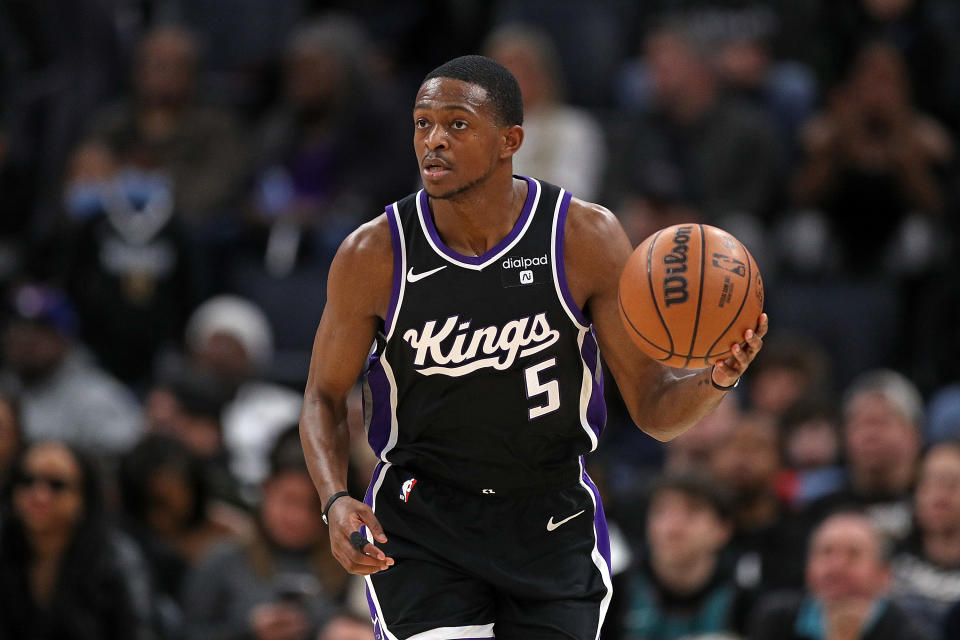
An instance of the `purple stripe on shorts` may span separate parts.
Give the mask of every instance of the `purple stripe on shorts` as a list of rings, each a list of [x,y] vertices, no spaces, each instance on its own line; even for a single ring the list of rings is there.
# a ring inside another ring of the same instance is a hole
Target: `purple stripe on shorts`
[[[366,380],[370,393],[370,405],[369,409],[370,421],[367,427],[367,439],[375,455],[379,457],[388,443],[390,438],[392,425],[391,388],[382,364],[378,355],[371,355],[368,360]]]
[[[606,423],[607,411],[604,397],[602,368],[598,368],[598,356],[599,350],[594,330],[592,326],[590,330],[584,337],[581,355],[587,367],[593,375],[591,394],[586,413],[588,423],[598,437],[602,432]]]
[[[594,521],[597,538],[597,546],[600,553],[606,562],[608,572],[611,565],[610,558],[610,548],[609,535],[606,520],[599,491],[594,484],[584,469],[581,477],[593,493],[596,504],[596,508]]]
[[[384,640],[386,636],[383,631],[380,620],[377,613],[370,589],[369,583],[366,584],[366,595],[372,623],[374,630],[374,636],[376,640]]]
[[[589,326],[590,322],[584,315],[582,311],[574,301],[569,289],[565,271],[564,249],[565,227],[565,222],[572,195],[568,192],[564,192],[556,221],[557,227],[555,252],[558,284],[564,300],[579,323],[584,326]]]
[[[364,503],[372,507],[373,505],[373,491],[385,464],[383,461],[380,461],[375,468],[373,473],[364,498]]]
[[[532,212],[532,206],[535,199],[537,187],[536,183],[529,178],[522,176],[514,176],[526,180],[528,187],[528,191],[524,206],[518,219],[510,233],[497,244],[482,255],[477,257],[465,256],[447,247],[438,234],[429,205],[429,199],[425,190],[420,191],[420,202],[425,226],[433,242],[446,256],[463,263],[474,265],[479,265],[485,262],[515,240],[523,229]]]
[[[393,250],[393,272],[392,291],[385,322],[385,331],[389,332],[398,304],[402,283],[404,278],[402,254],[404,250],[396,216],[397,212],[395,203],[386,208],[386,215],[389,225]]]

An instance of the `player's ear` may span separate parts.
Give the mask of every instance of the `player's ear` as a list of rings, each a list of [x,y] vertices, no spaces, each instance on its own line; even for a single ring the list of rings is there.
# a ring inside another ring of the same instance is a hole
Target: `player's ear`
[[[522,144],[524,136],[524,132],[521,126],[517,125],[502,128],[501,141],[501,147],[500,158],[505,159],[515,154]]]

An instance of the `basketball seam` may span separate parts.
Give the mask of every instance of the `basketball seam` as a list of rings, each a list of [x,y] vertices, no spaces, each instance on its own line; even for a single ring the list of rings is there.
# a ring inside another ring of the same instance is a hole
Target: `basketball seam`
[[[648,284],[650,289],[651,297],[655,310],[668,338],[669,344],[669,351],[671,355],[675,355],[674,349],[674,345],[671,333],[663,317],[658,304],[652,281],[651,267],[653,251],[657,241],[663,230],[659,230],[656,234],[650,244],[647,257],[647,270]]]
[[[645,336],[638,330],[632,321],[623,305],[621,295],[618,287],[618,301],[623,318],[627,321],[631,328],[636,334],[639,337],[656,349],[667,353],[667,357],[662,359],[664,360],[674,355],[672,352],[660,347]],[[659,358],[653,358],[659,360]]]
[[[692,336],[689,350],[683,369],[688,366],[692,358],[697,336],[702,303],[705,266],[706,244],[705,236],[702,224],[698,224],[701,236],[701,245],[700,249],[701,257],[700,282],[699,284],[697,308]]]
[[[748,272],[744,295],[741,301],[739,308],[726,328],[720,334],[707,350],[707,354],[704,358],[708,367],[710,365],[709,359],[711,356],[712,350],[739,318],[751,289],[752,277],[752,267],[753,259],[743,243],[738,239],[734,238],[741,247],[747,257],[747,262]],[[716,354],[721,355],[727,351]]]

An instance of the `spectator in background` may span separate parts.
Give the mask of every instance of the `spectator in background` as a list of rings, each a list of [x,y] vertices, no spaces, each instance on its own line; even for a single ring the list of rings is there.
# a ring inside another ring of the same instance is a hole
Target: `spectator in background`
[[[826,2],[821,4],[820,26],[817,30],[820,42],[819,46],[810,48],[820,56],[820,74],[830,86],[836,84],[841,74],[850,67],[864,42],[881,41],[896,47],[909,70],[909,89],[922,109],[948,121],[953,127],[958,124],[956,117],[956,86],[950,86],[957,79],[951,62],[956,56],[956,36],[949,31],[957,26],[942,9],[952,3],[939,0],[848,0],[843,2]]]
[[[710,467],[711,477],[732,496],[734,530],[728,549],[736,559],[735,580],[742,588],[764,592],[777,589],[802,587],[802,558],[793,552],[785,556],[784,550],[802,548],[806,531],[781,493],[782,472],[781,451],[776,424],[768,416],[749,414],[741,418],[713,452]]]
[[[636,573],[628,589],[622,637],[628,640],[677,640],[701,634],[743,631],[751,602],[748,594],[737,587],[729,570],[721,561],[721,550],[732,534],[731,510],[725,498],[710,481],[694,475],[671,476],[660,479],[651,489],[647,517],[647,550],[644,568]]]
[[[259,509],[257,534],[249,543],[227,545],[218,550],[190,574],[184,593],[187,640],[303,640],[316,637],[318,628],[331,614],[335,603],[343,597],[348,578],[330,552],[326,529],[320,517],[323,509],[309,476],[302,450],[295,439],[283,438],[283,445],[272,452],[271,471],[264,485],[262,502]]]
[[[197,105],[193,100],[199,55],[197,40],[189,33],[176,26],[163,26],[148,32],[139,45],[133,76],[134,94],[125,102],[106,109],[96,120],[91,132],[94,138],[103,142],[124,162],[146,171],[163,171],[173,183],[175,209],[189,228],[202,227],[229,213],[236,200],[244,180],[247,163],[246,152],[239,130],[230,116],[214,109]]]
[[[774,336],[765,346],[763,354],[756,362],[757,368],[750,376],[749,383],[748,403],[751,409],[777,419],[792,405],[802,397],[823,394],[831,386],[830,361],[823,348],[813,341],[795,336]]]
[[[610,156],[606,199],[616,208],[628,192],[638,169],[650,165],[672,165],[680,175],[684,199],[702,212],[704,221],[726,227],[725,217],[746,214],[746,224],[755,231],[756,217],[768,214],[780,190],[782,179],[782,155],[774,128],[762,113],[742,102],[723,97],[709,46],[682,16],[671,16],[644,39],[645,58],[650,70],[655,107],[612,131],[614,146]]]
[[[912,383],[899,373],[887,370],[877,370],[864,373],[849,386],[843,404],[843,428],[848,474],[845,484],[838,490],[810,504],[805,513],[814,523],[832,511],[844,508],[861,508],[887,541],[898,542],[906,537],[911,527],[910,497],[923,441],[922,434],[923,410],[922,398]]]
[[[869,519],[857,513],[839,513],[831,516],[814,531],[810,543],[806,568],[806,594],[776,594],[761,603],[749,636],[751,640],[815,640],[821,638],[836,640],[933,640],[896,605],[887,598],[890,581],[890,567],[884,552],[883,538],[873,527]]]
[[[136,537],[145,542],[145,548],[171,550],[178,560],[169,564],[170,570],[161,571],[162,586],[166,592],[179,597],[180,580],[184,570],[201,562],[217,543],[249,537],[252,526],[246,514],[211,496],[209,480],[201,460],[180,441],[162,434],[149,434],[121,460],[119,477],[122,503]]]
[[[942,212],[946,196],[943,173],[954,151],[948,132],[936,121],[916,109],[910,97],[909,73],[899,52],[890,44],[876,42],[862,47],[845,82],[828,95],[826,111],[814,117],[803,129],[802,142],[805,158],[794,179],[794,193],[797,203],[822,210],[841,245],[846,270],[868,275],[880,267],[901,275],[928,268],[943,247],[937,246],[932,217]]]
[[[64,267],[68,289],[80,315],[83,340],[94,350],[103,366],[126,383],[143,389],[154,370],[156,354],[179,340],[195,288],[191,274],[188,243],[179,221],[174,219],[174,205],[171,181],[164,175],[142,170],[129,163],[124,164],[103,143],[93,142],[81,146],[74,152],[68,171],[65,199],[70,228],[67,240],[69,257]]]
[[[1,376],[18,391],[25,435],[28,440],[57,439],[77,446],[99,456],[109,456],[130,448],[141,433],[139,406],[133,394],[119,382],[95,365],[86,351],[74,338],[78,330],[76,316],[70,302],[61,290],[49,286],[33,284],[19,286],[8,299],[10,314],[3,332],[3,361],[6,367]]]
[[[802,509],[811,502],[840,488],[844,482],[844,471],[841,465],[840,454],[841,441],[839,416],[832,403],[817,396],[804,396],[792,404],[781,416],[779,422],[785,466],[792,472],[791,488],[788,492],[793,508]]]
[[[524,112],[524,138],[522,148],[514,155],[514,168],[517,173],[537,177],[565,187],[576,197],[589,200],[597,196],[606,164],[606,149],[604,133],[597,122],[586,111],[564,104],[563,79],[557,52],[547,33],[528,26],[508,25],[499,28],[490,35],[484,48],[485,54],[501,63],[513,73],[521,89]]]
[[[797,60],[775,58],[775,50],[780,49],[785,36],[803,38],[803,9],[793,11],[788,3],[724,3],[695,2],[686,4],[684,15],[690,27],[709,47],[713,53],[712,61],[725,90],[749,102],[766,113],[776,127],[782,147],[794,154],[796,143],[796,131],[810,114],[817,101],[817,84],[813,70]],[[617,78],[617,97],[620,108],[630,111],[645,110],[654,99],[654,89],[649,66],[639,59],[631,59],[623,66]],[[797,55],[799,51],[794,50],[787,53]],[[669,6],[669,2],[658,3]]]
[[[796,135],[800,126],[811,114],[818,100],[817,83],[813,70],[798,61],[790,60],[777,61],[773,57],[773,44],[784,28],[792,29],[794,25],[783,25],[778,22],[772,8],[759,5],[730,8],[715,8],[704,12],[704,23],[716,30],[716,62],[719,75],[725,87],[764,111],[776,126],[782,147],[793,158],[796,154]]]
[[[21,422],[19,403],[14,395],[0,388],[0,488],[4,485],[12,468],[14,461],[25,444],[23,429]]]
[[[931,632],[938,631],[951,604],[960,601],[960,441],[940,443],[929,450],[921,462],[914,498],[914,513],[915,525],[912,534],[897,548],[892,561],[893,584],[892,598],[918,621],[930,627]]]
[[[709,467],[713,452],[726,440],[741,417],[741,413],[736,394],[727,394],[714,411],[692,427],[666,444],[666,455],[664,463],[664,471],[672,473],[702,472]]]
[[[180,441],[198,461],[202,468],[211,496],[228,503],[243,505],[244,501],[240,485],[231,472],[229,454],[224,445],[222,423],[222,415],[228,396],[222,384],[207,373],[190,368],[183,368],[159,379],[148,393],[145,410],[145,424],[148,432],[166,434]]]
[[[687,201],[683,191],[682,178],[676,166],[670,163],[656,161],[637,167],[635,177],[626,187],[616,213],[632,245],[637,246],[648,237],[660,229],[670,226],[702,218],[701,213]]]
[[[407,119],[377,84],[370,65],[370,49],[366,35],[354,20],[338,16],[330,16],[297,29],[288,41],[284,64],[283,100],[265,120],[260,131],[252,209],[252,224],[265,238],[264,260],[267,272],[277,277],[288,275],[301,262],[328,264],[341,240],[360,222],[375,215],[382,203],[395,200],[415,178],[406,172],[398,172],[396,158],[408,155]]]
[[[340,611],[332,616],[321,630],[316,640],[375,640],[374,631],[368,616],[363,616],[345,611]]]
[[[285,427],[299,420],[302,403],[302,395],[284,387],[266,381],[264,377],[268,372],[273,356],[273,335],[268,319],[260,308],[243,298],[223,295],[208,300],[196,309],[188,321],[185,340],[189,359],[194,366],[212,376],[227,390],[229,399],[222,412],[223,440],[231,462],[231,470],[248,494],[250,488],[259,486],[268,473],[267,454],[270,444]]]
[[[15,463],[12,481],[5,485],[0,500],[0,610],[0,637],[39,640],[138,640],[151,638],[148,623],[149,579],[136,548],[106,524],[100,485],[92,463],[77,451],[57,442],[41,442],[29,446]]]

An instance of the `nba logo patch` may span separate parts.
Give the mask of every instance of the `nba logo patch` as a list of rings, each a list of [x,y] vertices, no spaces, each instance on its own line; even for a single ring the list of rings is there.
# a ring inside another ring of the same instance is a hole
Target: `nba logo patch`
[[[410,493],[417,482],[416,478],[410,478],[402,484],[400,499],[407,503]]]

